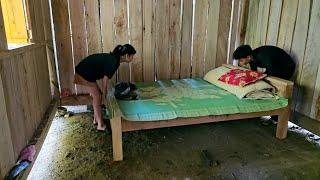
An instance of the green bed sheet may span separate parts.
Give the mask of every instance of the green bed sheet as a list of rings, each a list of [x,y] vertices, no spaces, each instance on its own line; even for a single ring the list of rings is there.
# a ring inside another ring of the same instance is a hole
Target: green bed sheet
[[[138,83],[136,84],[138,88],[137,92],[139,96],[138,100],[133,100],[129,101],[125,100],[116,100],[125,119],[132,121],[152,121],[173,119],[179,117],[195,117],[211,115],[219,115],[228,114],[245,113],[267,111],[285,107],[289,104],[287,99],[283,98],[267,100],[240,100],[234,95],[216,86],[211,84],[204,80],[199,78],[200,79],[184,79],[176,80],[160,81],[149,83]]]

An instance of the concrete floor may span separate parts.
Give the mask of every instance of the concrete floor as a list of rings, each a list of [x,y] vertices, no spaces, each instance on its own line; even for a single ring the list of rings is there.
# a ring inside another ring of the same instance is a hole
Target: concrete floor
[[[124,162],[112,162],[112,146],[110,133],[97,132],[92,124],[92,113],[78,113],[69,118],[55,118],[49,131],[48,136],[31,172],[28,179],[320,179],[320,149],[319,145],[312,143],[304,136],[298,133],[296,129],[288,132],[288,138],[284,140],[275,139],[275,125],[271,124],[266,126],[262,124],[260,119],[253,119],[188,126],[132,132],[125,133],[123,137],[124,151]],[[203,150],[208,151],[208,158],[204,155]],[[210,159],[213,164],[210,166]]]

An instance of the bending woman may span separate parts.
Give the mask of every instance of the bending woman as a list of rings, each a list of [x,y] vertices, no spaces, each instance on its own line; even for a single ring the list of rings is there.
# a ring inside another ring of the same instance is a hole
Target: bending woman
[[[93,123],[97,125],[97,130],[105,130],[106,126],[103,121],[101,110],[102,98],[107,94],[107,90],[108,80],[111,79],[119,67],[121,63],[128,63],[132,61],[134,56],[136,52],[135,48],[129,44],[119,45],[114,48],[113,52],[107,53],[92,54],[82,60],[75,68],[75,76],[74,83],[80,85],[87,87],[88,90],[93,99],[94,117]],[[102,91],[99,87],[96,80],[103,79],[103,86]]]

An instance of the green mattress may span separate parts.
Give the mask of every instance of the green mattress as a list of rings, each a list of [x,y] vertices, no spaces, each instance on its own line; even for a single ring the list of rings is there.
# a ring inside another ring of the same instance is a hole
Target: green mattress
[[[160,81],[149,83],[138,83],[136,84],[138,88],[137,92],[139,96],[138,100],[133,100],[129,101],[125,100],[117,100],[117,102],[124,118],[131,121],[152,121],[173,119],[179,117],[195,117],[213,115],[215,115],[258,112],[272,110],[288,106],[288,100],[284,98],[264,100],[241,100],[234,95],[200,78],[198,79],[184,79],[176,80]]]

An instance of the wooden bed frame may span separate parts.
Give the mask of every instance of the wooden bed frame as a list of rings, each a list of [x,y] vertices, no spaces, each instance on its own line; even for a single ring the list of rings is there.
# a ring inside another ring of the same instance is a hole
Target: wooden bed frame
[[[147,122],[148,121],[142,122],[129,121],[122,117],[121,113],[115,98],[113,94],[112,88],[109,88],[108,95],[106,99],[106,103],[110,111],[112,119],[110,119],[111,128],[112,132],[113,156],[114,161],[119,161],[123,160],[122,132],[134,131],[136,130],[153,129],[157,128],[179,126],[206,123],[224,121],[236,120],[259,117],[264,116],[274,115],[278,115],[278,121],[276,133],[276,137],[279,139],[282,139],[286,138],[287,134],[288,123],[290,114],[291,101],[293,86],[293,82],[274,77],[267,77],[265,80],[267,81],[277,89],[278,95],[287,98],[289,101],[287,107],[282,108],[270,111],[247,113],[232,114],[220,115],[207,116],[192,118],[178,118],[171,120],[166,120]]]

